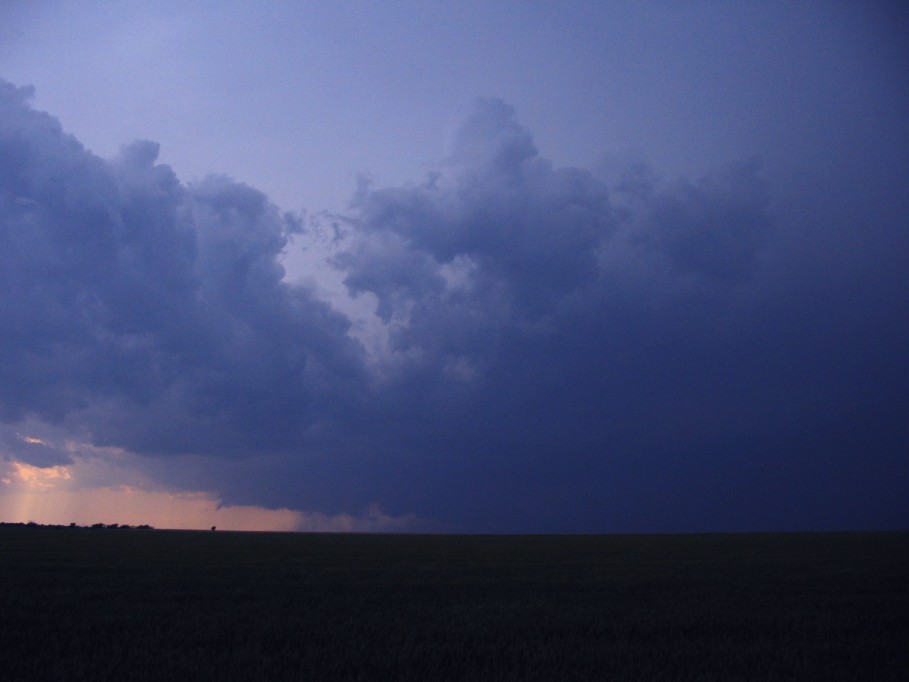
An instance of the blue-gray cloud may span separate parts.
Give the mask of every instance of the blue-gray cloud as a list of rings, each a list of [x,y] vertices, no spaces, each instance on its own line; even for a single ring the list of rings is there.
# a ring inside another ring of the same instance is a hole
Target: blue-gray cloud
[[[777,201],[759,159],[738,161],[697,180],[662,181],[643,164],[614,179],[580,169],[553,167],[504,101],[486,98],[456,131],[448,157],[418,185],[378,188],[364,181],[354,196],[334,260],[352,295],[374,294],[388,350],[372,357],[351,333],[351,320],[308,289],[287,284],[279,257],[302,226],[255,189],[218,176],[186,185],[158,160],[154,142],[135,142],[110,162],[97,158],[28,103],[29,91],[0,83],[0,414],[11,430],[23,419],[37,419],[149,457],[197,453],[216,461],[205,480],[229,501],[353,513],[376,501],[392,514],[414,513],[446,527],[473,530],[646,530],[894,526],[907,523],[909,381],[906,264],[905,227],[894,220],[892,195],[859,226],[831,213],[826,224],[842,243],[865,243],[861,259],[805,247],[819,242],[819,226]],[[43,466],[66,459],[7,439],[16,456]]]
[[[387,424],[406,414],[407,454],[424,458],[404,486],[414,505],[444,517],[469,517],[470,523],[508,529],[553,514],[552,530],[569,520],[591,530],[613,523],[621,527],[752,526],[837,525],[850,516],[841,510],[867,494],[882,467],[896,476],[869,505],[880,522],[905,523],[907,507],[897,490],[907,482],[907,467],[899,464],[907,433],[898,414],[907,407],[906,364],[899,349],[907,341],[906,284],[890,275],[879,280],[812,253],[786,250],[791,231],[806,231],[799,223],[777,221],[759,159],[740,161],[696,181],[659,182],[646,168],[631,169],[614,187],[581,169],[555,169],[539,154],[507,104],[485,99],[457,133],[449,160],[421,185],[386,189],[361,188],[355,200],[352,245],[336,259],[352,292],[370,291],[378,298],[380,314],[391,323],[390,343],[399,360],[397,382],[386,387]],[[899,228],[884,222],[874,228],[880,236]],[[862,302],[865,313],[858,317],[846,301]],[[840,220],[836,229],[852,233],[856,228]]]
[[[348,321],[302,288],[285,285],[279,258],[291,233],[301,228],[295,217],[281,214],[260,191],[216,176],[186,187],[167,166],[156,165],[157,144],[136,142],[110,162],[97,158],[61,130],[55,119],[28,107],[29,91],[4,84],[0,90],[0,218],[3,226],[0,259],[3,369],[0,379],[0,413],[9,421],[32,415],[54,423],[69,418],[85,423],[99,444],[122,446],[148,454],[183,453],[238,455],[264,450],[288,451],[303,446],[308,427],[331,420],[331,406],[342,404],[347,381],[360,381],[360,348],[347,337]]]

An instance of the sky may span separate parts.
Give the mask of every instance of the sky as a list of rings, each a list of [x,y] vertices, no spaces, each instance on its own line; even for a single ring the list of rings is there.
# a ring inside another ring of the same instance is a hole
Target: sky
[[[0,520],[48,523],[144,523],[164,527],[315,531],[565,533],[909,529],[909,13],[897,2],[636,3],[602,2],[31,2],[4,0],[0,4]]]

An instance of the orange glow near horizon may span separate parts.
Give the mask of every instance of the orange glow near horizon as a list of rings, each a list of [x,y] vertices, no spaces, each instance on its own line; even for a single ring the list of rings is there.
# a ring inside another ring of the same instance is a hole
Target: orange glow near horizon
[[[236,530],[297,530],[301,524],[302,513],[287,509],[275,510],[251,506],[221,506],[218,500],[203,492],[178,493],[156,490],[145,490],[125,485],[80,488],[74,470],[78,465],[43,468],[13,460],[0,482],[0,517],[3,521],[67,525],[71,523],[90,525],[94,523],[139,525],[146,524],[159,528],[208,528],[212,526]]]
[[[249,506],[219,506],[218,501],[200,493],[178,494],[156,491],[141,491],[124,488],[97,488],[73,491],[52,489],[47,487],[0,493],[0,517],[7,521],[67,525],[71,523],[90,525],[94,523],[140,525],[145,524],[160,528],[187,529],[206,529],[212,526],[234,530],[267,530],[284,531],[299,530],[302,514],[286,509],[273,510]]]
[[[12,475],[22,483],[25,487],[42,490],[48,490],[57,486],[59,482],[71,480],[73,477],[69,467],[61,465],[43,468],[16,461],[12,462],[13,470]],[[36,439],[25,439],[32,443]]]
[[[373,531],[391,532],[405,530],[412,526],[416,519],[410,516],[390,517],[377,507],[370,509],[365,516],[358,517],[346,514],[332,515],[288,509],[271,509],[255,506],[225,505],[206,492],[178,492],[141,488],[124,484],[80,487],[78,474],[80,465],[78,459],[74,464],[43,468],[16,461],[10,461],[0,477],[0,521],[60,525],[91,525],[96,523],[138,525],[145,524],[164,529],[208,529],[213,526],[225,530],[262,531],[366,532]]]

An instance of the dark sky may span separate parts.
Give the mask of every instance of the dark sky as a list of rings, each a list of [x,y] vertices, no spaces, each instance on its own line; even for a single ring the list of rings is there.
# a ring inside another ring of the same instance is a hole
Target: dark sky
[[[802,44],[773,40],[768,15],[759,52],[775,69],[761,75],[748,63],[717,68],[730,85],[737,74],[774,96],[737,119],[722,92],[698,85],[705,101],[679,109],[683,121],[702,114],[693,134],[704,135],[717,115],[717,145],[705,151],[711,167],[686,173],[663,169],[642,152],[609,155],[599,138],[586,143],[606,154],[586,167],[552,161],[516,107],[495,93],[464,102],[466,114],[449,128],[446,150],[404,182],[382,182],[362,176],[343,210],[285,212],[264,191],[221,174],[183,180],[155,141],[131,142],[108,159],[91,152],[50,113],[41,112],[27,83],[0,82],[0,457],[49,471],[66,471],[84,458],[125,458],[156,490],[205,491],[221,503],[338,516],[406,519],[395,528],[497,532],[588,532],[906,528],[909,524],[909,74],[906,44],[884,20],[903,21],[903,14],[885,5],[850,34],[843,10]],[[721,154],[735,118],[750,141]],[[292,255],[308,249],[326,254],[317,267]],[[99,478],[80,489],[118,485]],[[704,74],[682,70],[694,84]],[[812,53],[810,69],[797,60]]]

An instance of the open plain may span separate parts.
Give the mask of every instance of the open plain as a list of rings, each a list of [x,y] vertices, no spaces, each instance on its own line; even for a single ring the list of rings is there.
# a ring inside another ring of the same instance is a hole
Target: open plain
[[[561,536],[331,535],[15,527],[0,527],[0,647],[4,680],[626,680],[904,680],[909,661],[909,533]]]

